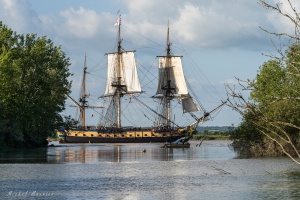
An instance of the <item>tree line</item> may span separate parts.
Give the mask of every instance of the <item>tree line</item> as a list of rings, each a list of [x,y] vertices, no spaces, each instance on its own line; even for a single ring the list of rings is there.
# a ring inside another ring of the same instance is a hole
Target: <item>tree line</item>
[[[39,37],[35,34],[18,34],[0,22],[0,123],[0,148],[8,147],[24,147],[22,146],[37,147],[47,145],[46,138],[51,135],[56,127],[57,123],[62,122],[62,117],[58,114],[65,109],[64,105],[67,93],[70,93],[71,82],[66,79],[71,75],[68,68],[70,64],[69,59],[59,46],[55,46],[51,40],[45,37]]]

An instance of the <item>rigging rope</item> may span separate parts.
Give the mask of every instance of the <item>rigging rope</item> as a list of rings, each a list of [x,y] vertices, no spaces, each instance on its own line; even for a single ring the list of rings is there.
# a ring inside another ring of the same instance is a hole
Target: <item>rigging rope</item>
[[[146,39],[147,40],[148,40],[157,45],[161,47],[165,47],[164,46],[158,43],[157,43],[154,41],[148,38],[143,35],[140,34],[126,26],[125,26],[122,24],[123,27],[128,29],[129,30],[142,37]]]
[[[164,119],[166,119],[164,116],[157,112],[153,109],[138,99],[137,97],[133,96],[135,100],[136,100],[144,106],[149,109],[153,112],[159,116]],[[176,122],[171,121],[170,122],[178,128],[181,127],[175,123]]]
[[[196,101],[197,102],[203,112],[203,114],[207,112],[206,111],[204,107],[201,103],[199,99],[195,93],[193,89],[187,79],[185,78],[186,79],[186,83],[187,83],[189,89],[193,95],[193,99],[194,97]]]
[[[173,33],[172,35],[175,39],[181,48],[182,51],[185,52],[185,53],[189,58],[190,59],[192,64],[195,66],[196,66],[196,68],[200,73],[202,76],[204,81],[208,83],[207,85],[213,90],[220,96],[220,98],[224,100],[220,94],[209,80],[204,74],[201,70],[196,63],[185,49],[178,39],[176,37]],[[172,31],[171,32],[172,34]]]

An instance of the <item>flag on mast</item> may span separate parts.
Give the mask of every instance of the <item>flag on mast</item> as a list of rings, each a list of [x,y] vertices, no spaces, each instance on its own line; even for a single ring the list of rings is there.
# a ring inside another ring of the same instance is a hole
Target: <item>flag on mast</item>
[[[113,25],[118,26],[120,23],[120,17],[118,17],[117,22]]]

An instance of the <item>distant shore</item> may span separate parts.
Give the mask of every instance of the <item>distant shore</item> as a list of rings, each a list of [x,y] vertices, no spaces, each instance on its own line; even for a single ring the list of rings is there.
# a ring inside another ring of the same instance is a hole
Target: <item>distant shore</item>
[[[222,134],[209,134],[205,135],[201,134],[196,134],[198,135],[194,135],[192,139],[193,140],[229,140],[230,135]]]

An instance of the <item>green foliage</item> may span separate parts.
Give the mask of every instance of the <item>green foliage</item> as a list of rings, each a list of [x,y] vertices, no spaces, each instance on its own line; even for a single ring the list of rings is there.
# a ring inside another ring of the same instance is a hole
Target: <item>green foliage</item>
[[[66,130],[68,130],[77,125],[78,123],[78,121],[73,118],[69,115],[70,116],[63,116],[65,117],[61,120],[59,122],[57,125],[57,127],[62,127]]]
[[[59,46],[54,46],[53,42],[45,37],[38,37],[34,34],[18,35],[0,22],[0,106],[3,112],[0,113],[0,132],[2,142],[12,145],[20,145],[20,141],[24,144],[31,146],[38,146],[45,143],[47,136],[52,133],[56,122],[60,119],[59,113],[64,110],[64,105],[65,97],[70,91],[70,83],[67,79],[70,74],[68,70],[69,60]]]
[[[279,62],[275,60],[271,60],[266,62],[260,67],[259,73],[257,75],[256,79],[250,83],[250,87],[254,88],[250,95],[253,100],[263,105],[273,100],[274,96],[281,96],[283,95],[285,90],[286,90],[285,86],[285,82],[286,76],[285,70],[282,66],[281,67]]]
[[[253,89],[254,89],[251,93],[251,97],[254,101],[258,103],[258,108],[268,120],[277,121],[279,120],[284,122],[293,123],[296,125],[300,125],[299,122],[300,113],[298,111],[300,106],[300,102],[297,98],[299,95],[299,88],[300,84],[299,73],[299,67],[300,53],[299,44],[295,43],[290,47],[289,47],[286,53],[288,59],[284,62],[279,63],[279,61],[271,60],[263,64],[256,78],[252,83]]]
[[[282,148],[291,155],[295,155],[295,150],[294,145],[299,148],[299,129],[295,128],[300,126],[300,114],[299,110],[300,106],[299,96],[300,82],[299,76],[300,64],[300,47],[298,43],[294,43],[285,51],[286,59],[278,60],[269,60],[262,65],[256,77],[249,85],[253,90],[250,95],[255,104],[247,104],[247,109],[244,113],[244,120],[231,137],[234,148],[241,152],[246,153],[260,155],[282,155]]]

